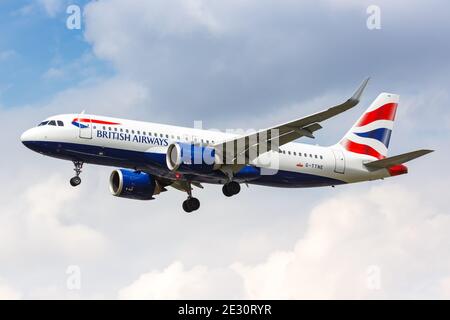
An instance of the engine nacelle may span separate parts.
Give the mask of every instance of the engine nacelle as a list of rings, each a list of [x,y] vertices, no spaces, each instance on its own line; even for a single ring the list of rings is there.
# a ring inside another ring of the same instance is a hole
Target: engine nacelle
[[[180,143],[172,143],[168,148],[166,158],[167,167],[172,171],[177,171],[191,173],[208,173],[213,171],[219,169],[221,165],[220,160],[214,148],[206,146],[200,146],[192,144]]]
[[[153,199],[153,195],[160,193],[158,185],[153,176],[143,172],[139,172],[132,170],[121,169],[117,169],[112,172],[110,176],[110,190],[113,195],[118,197],[141,200],[149,200]]]

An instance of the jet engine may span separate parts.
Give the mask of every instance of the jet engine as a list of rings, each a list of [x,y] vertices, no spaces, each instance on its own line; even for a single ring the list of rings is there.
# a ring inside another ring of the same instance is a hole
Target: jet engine
[[[149,200],[153,199],[153,195],[160,194],[160,188],[157,182],[152,175],[142,172],[125,169],[117,169],[112,172],[110,176],[110,185],[109,185],[111,193],[115,196],[125,198],[141,200]]]
[[[172,171],[177,171],[187,173],[209,173],[220,168],[221,166],[221,162],[214,148],[208,146],[204,146],[182,143],[172,143],[168,148],[166,158],[167,167]]]

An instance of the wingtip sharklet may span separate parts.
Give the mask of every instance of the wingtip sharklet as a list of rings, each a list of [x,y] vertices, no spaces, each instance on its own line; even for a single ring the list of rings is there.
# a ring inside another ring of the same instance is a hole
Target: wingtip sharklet
[[[351,100],[356,101],[354,102],[359,103],[361,97],[370,79],[370,77],[367,77],[361,84],[350,99]]]

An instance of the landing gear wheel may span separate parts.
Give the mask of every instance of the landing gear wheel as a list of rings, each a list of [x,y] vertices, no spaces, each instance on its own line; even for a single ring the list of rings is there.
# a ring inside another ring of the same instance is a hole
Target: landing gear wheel
[[[72,178],[71,177],[70,182],[71,186],[75,187],[79,185],[81,182],[81,178],[77,176],[76,176]]]
[[[223,184],[222,190],[223,194],[227,197],[231,197],[233,195],[229,190],[227,187],[226,183],[224,186]]]
[[[230,197],[239,193],[241,188],[240,187],[239,183],[235,182],[236,181],[231,181],[224,185],[222,189],[224,195],[228,197]]]
[[[190,205],[192,209],[192,211],[195,211],[199,209],[200,207],[200,201],[196,198],[190,198],[189,201]]]
[[[193,212],[192,211],[188,205],[188,200],[185,200],[182,205],[183,210],[187,213]]]
[[[192,182],[188,181],[188,186],[187,190],[186,190],[188,194],[188,198],[183,202],[182,207],[185,212],[190,213],[190,212],[198,210],[200,206],[200,201],[192,196],[192,190],[191,183]]]
[[[79,185],[81,182],[81,178],[78,176],[81,174],[83,165],[83,162],[79,161],[73,161],[74,165],[75,177],[71,178],[70,181],[71,186],[75,187]]]
[[[198,210],[200,206],[200,201],[196,198],[189,198],[183,202],[182,206],[184,211],[188,213]]]

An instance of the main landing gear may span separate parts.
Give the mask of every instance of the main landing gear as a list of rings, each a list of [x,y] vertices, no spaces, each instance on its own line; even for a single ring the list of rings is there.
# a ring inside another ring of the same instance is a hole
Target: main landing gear
[[[184,211],[188,213],[198,210],[200,206],[200,201],[192,196],[192,188],[190,182],[187,189],[188,197],[184,202],[183,201],[182,207]]]
[[[230,197],[239,193],[241,188],[240,187],[239,183],[238,183],[234,181],[231,181],[223,185],[222,191],[225,196]]]
[[[81,184],[81,178],[78,176],[81,174],[83,165],[83,162],[79,161],[73,161],[75,167],[74,170],[76,174],[73,178],[70,179],[70,182],[71,186],[75,187]]]

